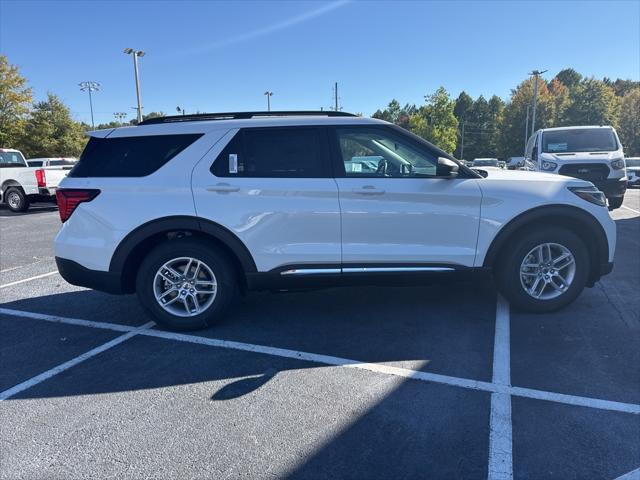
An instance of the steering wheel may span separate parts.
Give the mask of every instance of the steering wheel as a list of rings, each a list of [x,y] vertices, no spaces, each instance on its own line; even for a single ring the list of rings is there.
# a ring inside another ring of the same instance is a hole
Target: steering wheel
[[[388,164],[387,160],[383,158],[384,159],[379,160],[376,172],[376,174],[382,176],[386,176],[388,165]]]

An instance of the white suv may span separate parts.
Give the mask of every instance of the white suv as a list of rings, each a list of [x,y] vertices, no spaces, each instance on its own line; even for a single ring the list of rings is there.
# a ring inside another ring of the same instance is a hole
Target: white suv
[[[588,182],[557,175],[501,170],[476,173],[428,142],[387,122],[336,112],[264,112],[197,115],[157,118],[135,126],[92,132],[87,147],[57,193],[63,225],[54,243],[58,270],[68,282],[113,293],[137,293],[142,304],[163,326],[182,330],[203,327],[219,319],[236,294],[249,290],[331,286],[358,283],[416,283],[435,273],[449,277],[467,273],[492,272],[502,293],[517,307],[540,313],[564,307],[611,269],[615,245],[615,226],[608,213],[604,195]]]

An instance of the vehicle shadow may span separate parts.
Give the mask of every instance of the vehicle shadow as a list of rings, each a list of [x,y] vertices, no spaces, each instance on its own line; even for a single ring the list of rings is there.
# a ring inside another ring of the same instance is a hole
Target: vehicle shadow
[[[450,284],[408,287],[358,287],[273,294],[262,291],[248,295],[219,323],[210,328],[190,333],[195,336],[247,343],[349,359],[358,362],[391,362],[401,367],[490,381],[495,311],[495,293],[491,287],[481,288],[465,281]],[[214,360],[229,354],[227,350],[141,335],[85,363],[96,370],[96,379],[116,370],[122,374],[99,387],[92,381],[71,383],[66,391],[31,388],[13,398],[37,398],[51,396],[68,396],[101,393],[164,387],[181,384],[236,379],[219,390],[211,393],[210,398],[216,401],[236,398],[258,389],[283,369],[318,368],[319,364],[272,357],[263,365],[254,359],[265,355],[232,350],[237,360],[228,365]],[[117,297],[86,290],[13,301],[3,304],[3,308],[135,326],[149,321],[134,297]],[[175,367],[192,362],[173,359],[178,345],[189,356],[188,351],[205,348],[201,355],[212,357],[190,369]],[[167,359],[172,359],[166,368],[152,368],[137,382],[132,375],[136,365],[147,364],[152,360],[160,365]],[[109,368],[104,363],[115,350],[120,358],[127,351],[131,361]],[[24,360],[17,352],[14,361],[29,361],[29,351],[23,351]],[[142,352],[149,343],[167,346]],[[270,366],[274,362],[283,364],[280,369]],[[10,368],[9,358],[4,366]]]
[[[58,209],[57,205],[45,204],[33,204],[27,211],[23,212],[13,212],[5,205],[0,205],[0,217],[7,217],[20,216],[35,215],[43,213],[57,211]]]

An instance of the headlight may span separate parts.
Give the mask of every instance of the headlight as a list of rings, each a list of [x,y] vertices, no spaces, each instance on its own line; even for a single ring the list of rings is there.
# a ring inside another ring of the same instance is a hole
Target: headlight
[[[618,158],[620,159],[616,159],[611,162],[611,167],[615,170],[619,170],[625,167],[625,163],[623,158]]]
[[[584,186],[582,187],[568,187],[569,190],[576,195],[585,200],[596,205],[605,207],[607,206],[605,194],[599,190],[594,186]]]
[[[547,161],[543,161],[541,167],[543,171],[553,171],[557,168],[557,164],[553,162]]]

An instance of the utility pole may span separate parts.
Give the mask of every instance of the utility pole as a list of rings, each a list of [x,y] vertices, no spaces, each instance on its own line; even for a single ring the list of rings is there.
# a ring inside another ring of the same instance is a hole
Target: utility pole
[[[534,70],[529,74],[534,76],[534,86],[533,103],[533,107],[531,127],[531,132],[532,136],[535,131],[536,110],[537,104],[537,100],[538,86],[539,76],[548,70],[541,71],[537,70]]]
[[[465,126],[465,120],[463,120],[462,125],[462,133],[461,146],[460,159],[463,160],[464,160],[464,146]]]
[[[338,87],[338,82],[335,82],[334,87],[334,101],[335,105],[334,109],[336,112],[339,111],[339,106]]]
[[[136,51],[131,48],[127,48],[123,50],[125,54],[131,54],[133,57],[134,70],[136,90],[137,102],[137,119],[138,123],[142,122],[143,117],[142,114],[142,109],[140,89],[139,75],[138,68],[138,58],[144,56],[146,52],[140,51]]]
[[[100,88],[100,83],[93,81],[83,81],[78,84],[80,87],[81,91],[88,91],[90,103],[91,120],[92,124],[92,128],[95,128],[94,121],[93,109],[92,104],[92,91],[98,91]]]
[[[264,92],[264,94],[267,98],[268,112],[272,111],[271,110],[270,99],[272,95],[273,97],[273,92],[268,90]]]
[[[177,106],[176,109],[177,112],[180,113],[184,116],[186,113],[185,109],[180,107],[181,106]]]
[[[526,153],[526,148],[529,136],[528,128],[529,116],[530,105],[527,105],[526,112],[525,126],[524,145],[525,151]]]

